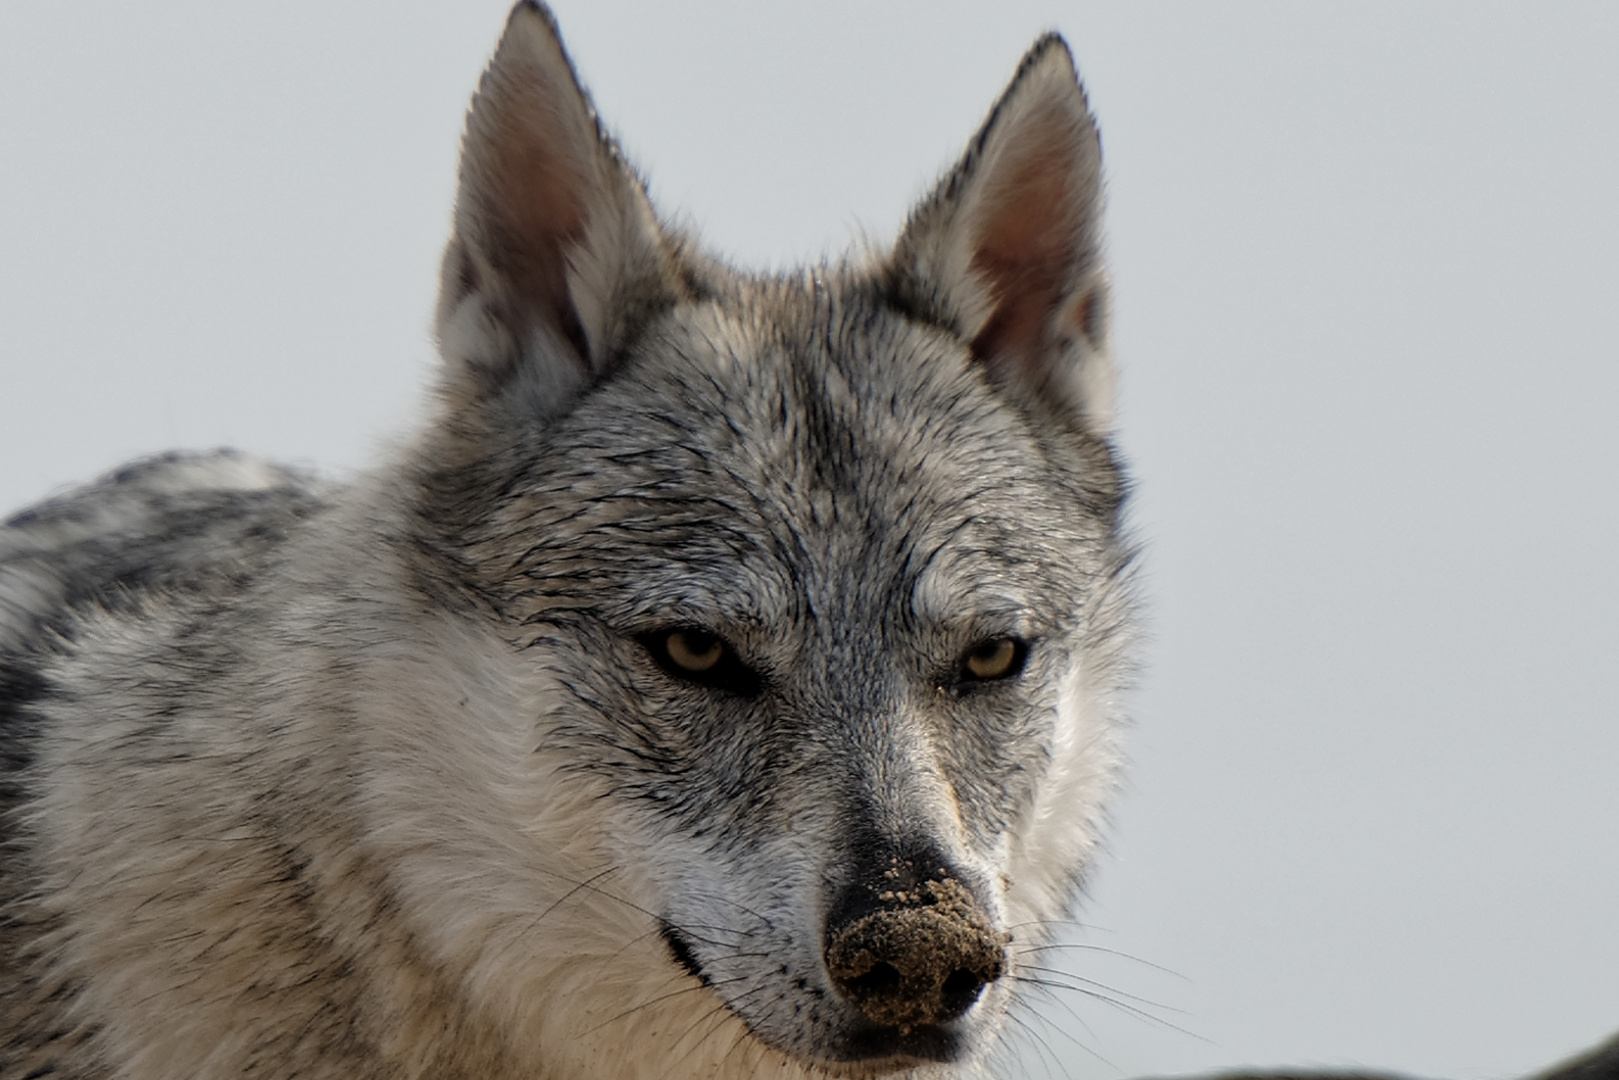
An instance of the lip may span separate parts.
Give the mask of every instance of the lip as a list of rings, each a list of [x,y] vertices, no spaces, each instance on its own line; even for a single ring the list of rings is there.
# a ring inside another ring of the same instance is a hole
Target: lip
[[[660,933],[672,957],[678,966],[697,979],[706,987],[712,989],[712,982],[693,952],[690,942],[683,933],[667,920],[660,920]]]
[[[955,1024],[947,1025],[922,1025],[909,1029],[873,1025],[856,1029],[840,1040],[842,1052],[837,1054],[838,1062],[867,1066],[874,1075],[927,1064],[954,1062],[962,1056],[964,1037]]]

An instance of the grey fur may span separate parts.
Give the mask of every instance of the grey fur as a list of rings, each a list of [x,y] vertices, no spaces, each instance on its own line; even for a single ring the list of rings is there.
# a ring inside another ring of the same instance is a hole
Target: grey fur
[[[1070,904],[1098,839],[1130,649],[1130,548],[1120,530],[1125,484],[1109,438],[1111,374],[1101,253],[1099,144],[1067,51],[1055,37],[1038,42],[959,167],[919,207],[891,256],[762,278],[731,270],[660,225],[579,87],[546,11],[520,3],[472,108],[439,308],[443,364],[437,417],[396,460],[347,488],[225,454],[150,461],[14,518],[0,537],[0,1077],[585,1077],[957,1075],[978,1068],[1015,996],[1025,953]],[[931,965],[967,984],[915,1009],[864,978],[858,948],[835,980],[824,960],[834,926],[872,931],[873,965]],[[670,666],[670,632],[726,643],[713,676]],[[1016,661],[981,677],[970,658],[1005,647]],[[882,943],[900,925],[939,928],[898,947]],[[941,941],[945,929],[973,937],[970,960]]]

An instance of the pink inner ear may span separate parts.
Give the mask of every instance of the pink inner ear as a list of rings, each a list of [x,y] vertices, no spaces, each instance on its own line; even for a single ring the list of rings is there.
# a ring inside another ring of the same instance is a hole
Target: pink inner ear
[[[570,295],[567,277],[568,250],[583,238],[587,219],[587,188],[591,181],[590,163],[580,161],[565,120],[545,104],[554,91],[545,86],[508,86],[500,88],[501,100],[494,110],[495,130],[489,132],[481,171],[486,250],[494,270],[508,284],[518,316],[542,320],[578,349],[581,361],[588,363],[588,345]]]
[[[1087,212],[1077,192],[1082,188],[1077,174],[1081,166],[1078,136],[1072,118],[1057,109],[1030,120],[1031,129],[1022,133],[1030,147],[1010,162],[999,162],[993,187],[987,192],[978,225],[971,266],[989,285],[994,309],[972,345],[976,355],[996,368],[1014,367],[1020,374],[1038,378],[1046,355],[1051,324],[1081,253],[1077,249]],[[1084,321],[1091,321],[1089,312],[1075,312]]]

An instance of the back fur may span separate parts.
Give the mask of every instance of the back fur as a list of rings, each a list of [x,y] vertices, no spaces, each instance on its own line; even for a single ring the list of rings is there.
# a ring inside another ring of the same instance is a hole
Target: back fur
[[[444,360],[435,419],[397,459],[343,488],[228,454],[152,460],[12,519],[0,548],[0,1077],[621,1078],[966,1075],[992,1047],[1044,929],[1064,915],[1093,856],[1115,770],[1119,696],[1130,670],[1130,553],[1119,524],[1125,484],[1113,448],[1099,141],[1065,46],[1039,41],[959,165],[919,207],[890,256],[772,277],[735,272],[663,228],[580,88],[547,11],[524,2],[514,12],[470,113],[437,319]]]

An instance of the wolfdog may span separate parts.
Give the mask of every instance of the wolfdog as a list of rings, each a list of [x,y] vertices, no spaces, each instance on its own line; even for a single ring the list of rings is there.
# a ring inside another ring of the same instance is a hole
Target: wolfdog
[[[613,1078],[963,1075],[983,1062],[1047,927],[1064,913],[1092,857],[1115,770],[1119,696],[1129,668],[1131,551],[1120,525],[1125,484],[1110,439],[1109,299],[1101,252],[1100,141],[1066,46],[1054,35],[1037,41],[957,166],[919,203],[890,251],[788,274],[741,274],[663,224],[591,107],[544,7],[519,3],[470,106],[436,321],[442,364],[433,419],[389,461],[344,486],[228,452],[149,459],[13,517],[0,538],[0,1073],[6,1078]]]

